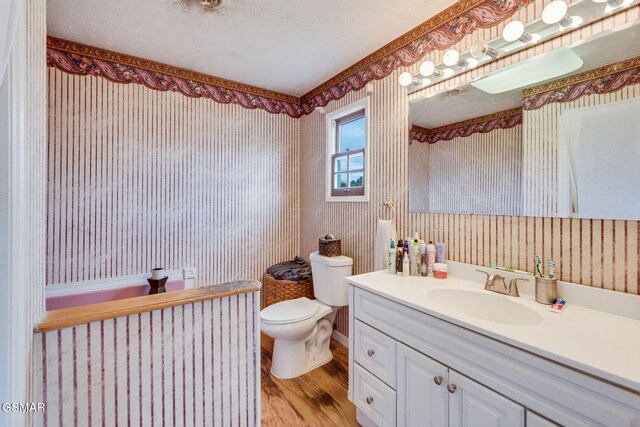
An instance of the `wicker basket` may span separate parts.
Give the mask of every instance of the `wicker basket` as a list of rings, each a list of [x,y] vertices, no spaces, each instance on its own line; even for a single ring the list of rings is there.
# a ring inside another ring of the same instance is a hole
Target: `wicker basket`
[[[302,297],[306,297],[314,300],[313,285],[312,279],[299,281],[277,280],[267,273],[264,274],[264,307],[283,301]]]
[[[341,239],[332,238],[328,238],[326,235],[325,238],[319,238],[319,255],[330,257],[334,257],[342,255],[341,248]]]

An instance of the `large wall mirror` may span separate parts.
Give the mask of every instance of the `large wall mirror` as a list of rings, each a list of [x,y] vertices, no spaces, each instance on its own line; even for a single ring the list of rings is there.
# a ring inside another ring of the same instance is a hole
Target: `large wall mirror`
[[[413,100],[410,105],[409,209],[416,212],[640,220],[640,24],[636,24],[603,33],[507,67],[444,91]]]

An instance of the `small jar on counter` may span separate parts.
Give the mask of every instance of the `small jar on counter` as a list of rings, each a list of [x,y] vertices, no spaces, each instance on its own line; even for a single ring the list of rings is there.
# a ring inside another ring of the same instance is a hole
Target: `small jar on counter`
[[[448,276],[447,268],[447,264],[445,263],[435,263],[433,266],[433,273],[435,278],[438,279],[446,279]]]

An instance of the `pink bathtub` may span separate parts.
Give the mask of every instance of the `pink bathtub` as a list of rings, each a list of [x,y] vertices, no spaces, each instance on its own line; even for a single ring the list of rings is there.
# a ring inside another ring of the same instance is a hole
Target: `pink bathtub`
[[[50,296],[46,298],[46,310],[49,311],[104,302],[129,298],[147,295],[150,288],[148,284],[146,285],[135,285],[113,289],[101,290],[69,295],[55,296]],[[167,292],[185,289],[185,284],[184,280],[173,280],[166,283],[166,288]]]

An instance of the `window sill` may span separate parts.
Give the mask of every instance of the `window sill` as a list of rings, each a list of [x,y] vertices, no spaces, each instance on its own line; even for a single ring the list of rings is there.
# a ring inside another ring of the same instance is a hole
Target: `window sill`
[[[369,202],[369,198],[367,194],[360,196],[336,196],[326,195],[325,201],[328,202]]]

